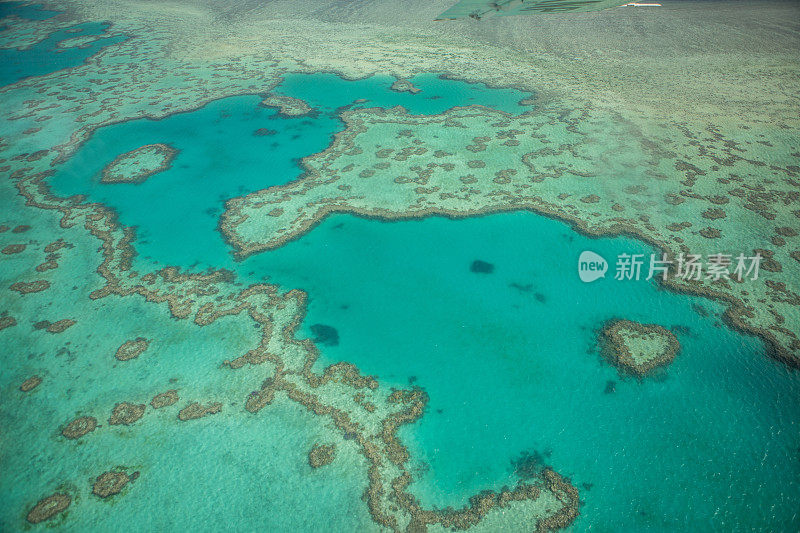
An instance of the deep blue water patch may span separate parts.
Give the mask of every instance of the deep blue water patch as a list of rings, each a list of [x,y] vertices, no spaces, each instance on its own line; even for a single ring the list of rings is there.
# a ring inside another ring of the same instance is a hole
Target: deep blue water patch
[[[0,49],[0,86],[10,85],[28,77],[47,75],[64,69],[78,66],[105,47],[124,41],[127,37],[123,35],[114,35],[100,38],[84,46],[61,48],[57,44],[67,39],[78,36],[99,36],[104,34],[110,24],[95,22],[89,22],[54,32],[45,39],[24,50],[10,49]]]
[[[42,5],[23,2],[11,1],[13,2],[0,2],[0,20],[13,16],[23,19],[30,20],[45,20],[57,16],[59,12],[44,9]]]

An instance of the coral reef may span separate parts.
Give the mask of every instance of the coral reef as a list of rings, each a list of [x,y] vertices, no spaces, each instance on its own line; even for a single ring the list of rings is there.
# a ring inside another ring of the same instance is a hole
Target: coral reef
[[[110,20],[133,37],[84,65],[3,89],[9,102],[0,113],[10,133],[1,143],[2,168],[9,197],[19,194],[27,206],[10,208],[14,213],[45,212],[66,232],[86,231],[93,243],[80,249],[87,257],[100,245],[97,273],[103,286],[91,286],[91,302],[145,300],[201,327],[227,316],[249,315],[262,337],[264,349],[232,359],[228,367],[271,374],[271,380],[247,399],[247,411],[258,412],[278,394],[333,424],[367,461],[369,485],[364,498],[375,523],[396,530],[439,526],[466,529],[495,513],[524,513],[538,530],[566,528],[579,513],[576,487],[548,468],[538,483],[474,496],[462,510],[426,510],[409,492],[408,452],[397,437],[398,428],[421,418],[428,397],[419,390],[393,392],[348,365],[336,365],[319,374],[310,370],[319,356],[312,343],[294,338],[305,309],[305,295],[265,285],[241,288],[226,273],[184,274],[179,269],[134,267],[134,229],[123,227],[111,210],[76,198],[58,198],[50,194],[46,181],[99,127],[137,117],[162,118],[225,96],[271,92],[286,70],[342,72],[353,78],[388,71],[401,81],[419,72],[439,72],[492,85],[515,86],[539,91],[536,113],[515,117],[478,107],[456,109],[435,117],[411,117],[401,109],[345,111],[346,130],[336,137],[330,150],[305,159],[306,175],[292,183],[231,200],[220,228],[242,256],[278,246],[302,234],[330,213],[347,212],[384,219],[414,218],[431,215],[468,216],[497,211],[528,209],[569,221],[590,235],[629,233],[672,252],[742,251],[741,244],[770,253],[762,279],[746,283],[681,283],[672,287],[729,302],[728,323],[763,337],[782,361],[795,365],[800,349],[797,318],[798,240],[792,233],[797,226],[796,100],[785,88],[798,72],[794,56],[777,56],[766,76],[762,56],[754,53],[687,55],[671,41],[649,50],[639,43],[621,42],[602,13],[585,21],[585,49],[575,49],[573,35],[559,24],[533,32],[508,26],[509,37],[526,42],[535,53],[511,54],[468,33],[439,28],[420,19],[396,26],[318,24],[301,19],[228,19],[226,32],[218,32],[219,18],[202,11],[155,10],[152,4],[107,5],[87,0],[65,4]],[[61,19],[13,37],[0,36],[5,47],[24,48],[69,22]],[[264,100],[289,116],[312,112],[305,102],[271,96]],[[51,281],[20,277],[5,282],[22,295],[47,290]],[[62,431],[66,438],[78,438],[98,427],[95,418],[82,416]],[[712,36],[730,34],[731,19],[703,20]],[[691,83],[674,98],[674,72],[684,72]],[[619,60],[590,51],[608,49],[609,42],[618,45]],[[2,230],[20,234],[31,228],[6,220]],[[180,411],[190,418],[209,409],[195,403]],[[62,494],[42,510],[69,506],[69,497]],[[547,47],[537,46],[528,35],[545,31]],[[660,21],[637,20],[647,34]],[[0,328],[16,324],[14,317],[2,317]],[[47,259],[47,276],[59,274]],[[138,174],[133,158],[128,176]],[[632,47],[646,56],[630,57]],[[9,146],[7,138],[25,138]],[[433,154],[438,166],[427,167]]]
[[[270,94],[262,100],[261,105],[268,107],[277,107],[279,110],[279,114],[289,117],[297,117],[307,115],[313,111],[303,100],[288,96],[276,94]]]
[[[12,284],[9,288],[22,294],[27,294],[40,292],[46,290],[50,287],[50,283],[45,280],[38,280],[31,282],[16,282]]]
[[[102,170],[101,182],[106,184],[123,183],[139,184],[144,182],[153,175],[169,169],[178,153],[176,149],[166,144],[151,144],[145,145],[117,157]]]
[[[119,494],[126,485],[138,478],[140,472],[135,472],[129,476],[126,472],[119,470],[105,472],[97,477],[92,487],[92,493],[99,497],[104,499],[114,495]]]
[[[28,392],[34,389],[40,385],[43,381],[41,377],[37,375],[35,375],[25,380],[20,386],[19,389],[23,392]]]
[[[160,409],[174,404],[179,401],[179,397],[176,389],[170,389],[153,397],[150,403],[153,409]]]
[[[412,94],[417,94],[421,90],[408,80],[404,79],[398,79],[391,85],[390,89],[397,92],[408,92]]]
[[[124,342],[118,349],[115,354],[115,358],[121,361],[127,361],[136,358],[149,348],[150,340],[142,337],[138,337],[135,339]]]
[[[97,428],[97,419],[90,416],[83,416],[71,421],[62,431],[62,435],[68,439],[77,439],[93,431]]]
[[[16,319],[12,316],[2,316],[0,319],[0,330],[1,330],[18,325]]]
[[[70,505],[72,500],[69,495],[62,493],[56,493],[39,501],[30,511],[26,517],[27,521],[33,524],[37,524],[50,519],[66,510]]]
[[[114,425],[130,425],[141,419],[146,408],[145,404],[135,404],[127,402],[120,402],[122,403],[117,403],[113,409],[112,414],[109,420],[109,424]]]
[[[760,272],[736,283],[730,282],[735,265],[721,278],[677,276],[675,268],[663,284],[672,289],[712,298],[731,304],[724,318],[731,326],[764,339],[770,347],[770,355],[792,366],[800,366],[800,324],[793,324],[800,296],[793,280],[800,279],[800,264],[790,256],[798,249],[796,181],[800,173],[794,157],[796,133],[787,133],[782,142],[773,137],[768,157],[752,149],[759,136],[751,131],[707,126],[696,129],[668,123],[648,126],[646,131],[610,110],[575,109],[515,116],[487,108],[466,107],[428,116],[409,115],[404,109],[350,109],[341,114],[347,126],[326,150],[303,159],[305,174],[298,180],[229,200],[219,228],[239,257],[275,248],[301,236],[334,212],[387,220],[413,219],[436,215],[463,217],[514,210],[529,210],[571,222],[577,230],[589,235],[631,235],[662,249],[674,266],[679,256],[723,254],[763,257]],[[741,222],[725,229],[706,226],[709,216],[720,218],[724,214]],[[592,154],[597,143],[618,154],[613,161],[600,163]],[[611,172],[619,177],[612,183],[602,178]],[[431,163],[430,154],[448,154]],[[652,202],[662,203],[655,217]],[[766,174],[771,177],[765,186],[760,179]],[[761,230],[765,223],[773,227],[766,233]],[[787,132],[796,132],[797,128],[786,125]],[[452,172],[466,179],[451,179]]]
[[[308,461],[310,466],[315,469],[329,464],[334,460],[336,447],[335,444],[314,444],[314,445],[308,455]]]
[[[219,413],[222,407],[222,403],[216,402],[210,403],[204,406],[197,402],[193,402],[184,408],[180,410],[178,416],[179,420],[184,421],[192,420],[202,418],[208,415]]]
[[[27,246],[24,244],[12,244],[14,245],[9,245],[0,250],[0,253],[7,255],[17,254],[23,252]]]
[[[76,323],[76,321],[71,319],[64,319],[48,324],[45,329],[50,333],[61,333]]]
[[[680,349],[680,343],[672,332],[656,324],[642,324],[628,320],[612,320],[605,324],[600,332],[600,340],[603,352],[609,360],[622,372],[643,376],[655,368],[667,365],[674,359]]]

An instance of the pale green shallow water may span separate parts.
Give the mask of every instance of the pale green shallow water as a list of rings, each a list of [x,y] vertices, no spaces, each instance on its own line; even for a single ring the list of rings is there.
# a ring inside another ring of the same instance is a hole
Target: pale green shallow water
[[[137,121],[101,130],[52,182],[61,194],[85,193],[118,209],[122,222],[139,226],[141,261],[200,267],[212,265],[235,269],[246,283],[267,278],[285,289],[301,287],[311,295],[306,327],[319,322],[337,328],[340,345],[322,348],[326,364],[344,359],[396,385],[418,384],[431,395],[428,412],[418,425],[402,429],[402,437],[411,444],[417,477],[412,490],[425,504],[461,506],[474,492],[517,482],[512,463],[522,452],[538,453],[559,472],[571,476],[585,501],[577,530],[790,529],[797,527],[798,461],[798,377],[766,357],[761,342],[721,327],[718,316],[702,317],[691,306],[696,303],[714,315],[724,309],[713,302],[666,292],[645,281],[624,283],[608,279],[590,285],[579,282],[575,269],[578,253],[589,248],[610,259],[622,252],[651,252],[646,246],[628,239],[587,239],[560,222],[525,212],[457,221],[435,218],[419,221],[388,223],[334,216],[299,240],[236,264],[229,259],[214,226],[224,197],[287,181],[298,174],[293,158],[321,150],[339,125],[330,111],[357,98],[370,98],[368,105],[406,105],[412,113],[435,112],[463,103],[472,86],[427,76],[418,82],[425,90],[417,96],[388,92],[388,79],[345,82],[331,75],[289,77],[280,92],[305,99],[323,112],[318,118],[281,118],[258,106],[256,97],[231,98],[159,122]],[[685,328],[676,330],[684,349],[668,370],[644,381],[623,379],[601,359],[595,347],[596,329],[611,317]],[[172,169],[139,186],[102,186],[73,169],[94,173],[117,154],[150,142],[170,142],[182,150]],[[494,274],[475,274],[468,268],[475,258],[495,264]],[[498,92],[498,100],[515,105],[524,94]],[[250,133],[261,126],[278,131],[271,137],[254,137]],[[222,137],[236,140],[213,152],[206,149]],[[603,393],[608,381],[616,381],[616,393]],[[266,176],[260,169],[267,156],[272,170]],[[441,92],[439,99],[420,98]]]
[[[243,353],[256,345],[251,320],[245,316],[222,319],[200,329],[189,321],[172,321],[167,308],[136,298],[106,298],[94,301],[75,295],[101,287],[102,279],[93,272],[97,265],[96,240],[79,227],[64,230],[47,212],[26,212],[20,195],[3,181],[0,198],[5,208],[0,223],[15,223],[23,213],[32,228],[23,238],[35,242],[50,242],[57,234],[76,246],[62,255],[61,267],[51,272],[52,289],[2,303],[20,324],[2,331],[3,347],[0,369],[0,465],[0,531],[30,530],[24,516],[38,499],[64,488],[76,498],[64,517],[54,519],[55,524],[68,531],[171,530],[219,531],[236,526],[239,530],[310,531],[370,529],[374,525],[360,497],[366,485],[366,464],[354,444],[341,440],[340,431],[296,404],[277,402],[257,417],[243,410],[240,401],[264,379],[260,372],[232,372],[219,364],[233,353]],[[147,402],[155,394],[171,388],[178,388],[179,405],[156,412],[149,407],[144,420],[128,428],[107,425],[110,410],[117,401]],[[118,497],[106,502],[89,494],[94,478],[118,464],[142,475]],[[96,416],[103,427],[80,441],[67,441],[59,434],[63,424],[82,414]],[[175,409],[192,401],[223,402],[222,413],[205,419],[179,423]],[[19,254],[2,259],[0,276],[4,283],[26,276],[41,259]],[[149,349],[132,364],[119,363],[113,355],[122,342],[142,335],[153,339]],[[315,472],[308,465],[307,451],[317,442],[338,442],[336,462]],[[58,320],[69,317],[78,322],[58,336],[31,327],[37,320]],[[44,383],[26,395],[17,390],[21,382],[35,373],[42,377]],[[8,232],[0,235],[2,246],[21,238]]]

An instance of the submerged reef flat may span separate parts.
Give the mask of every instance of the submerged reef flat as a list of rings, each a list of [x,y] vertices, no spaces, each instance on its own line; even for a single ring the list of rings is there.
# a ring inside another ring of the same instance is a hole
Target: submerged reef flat
[[[20,386],[20,390],[23,392],[28,392],[34,389],[40,385],[43,380],[40,376],[36,375],[29,378],[24,381]]]
[[[655,368],[665,366],[672,362],[680,349],[680,343],[673,333],[659,325],[653,324],[642,324],[628,320],[613,320],[604,325],[600,332],[602,348],[607,357],[621,372],[633,374],[642,377]]]
[[[344,128],[326,151],[304,159],[305,176],[291,183],[259,191],[246,190],[229,202],[219,227],[240,258],[274,248],[303,234],[330,213],[346,212],[388,220],[441,214],[456,217],[525,209],[568,220],[587,234],[632,234],[672,253],[759,252],[768,259],[758,281],[701,281],[670,286],[730,302],[729,323],[764,338],[783,362],[796,365],[800,351],[798,207],[798,103],[790,88],[800,73],[796,50],[797,5],[716,3],[713,8],[677,5],[650,17],[632,9],[573,16],[555,15],[530,32],[530,18],[442,23],[431,20],[446,7],[444,2],[416,5],[385,1],[360,4],[276,2],[236,6],[212,2],[132,3],[120,0],[53,0],[47,7],[64,11],[48,21],[16,20],[0,33],[1,47],[20,52],[88,20],[108,20],[115,37],[83,64],[17,80],[0,88],[2,221],[2,340],[8,348],[1,382],[3,428],[11,428],[2,451],[0,530],[16,530],[57,517],[72,529],[119,529],[120,522],[169,529],[178,512],[192,529],[240,521],[243,528],[297,529],[312,526],[342,530],[482,529],[487,531],[550,530],[569,526],[580,516],[581,496],[571,481],[553,469],[508,488],[493,482],[449,508],[431,506],[414,494],[414,437],[431,399],[421,387],[398,388],[389,378],[364,376],[353,364],[325,365],[317,346],[299,332],[309,297],[302,291],[266,283],[245,284],[228,270],[190,271],[137,255],[137,232],[104,205],[53,193],[48,182],[100,127],[140,118],[159,119],[235,95],[266,95],[264,103],[291,117],[313,112],[306,101],[271,94],[287,72],[335,72],[351,79],[383,73],[405,81],[424,71],[533,93],[530,112],[519,117],[478,106],[452,109],[436,116],[412,115],[400,108],[343,111]],[[141,183],[175,157],[154,138],[135,143],[107,170],[112,183]],[[308,450],[315,441],[336,444],[336,460],[313,474],[327,480],[322,497],[298,475],[296,492],[267,480],[309,468]],[[115,464],[141,465],[143,473],[124,505],[108,507],[101,494],[114,492],[124,478],[111,473],[91,497],[98,474]],[[247,478],[255,488],[227,501],[204,497],[225,482],[238,487]],[[146,357],[127,357],[142,345],[113,353],[142,335],[166,341]],[[38,393],[22,394],[16,389],[34,374],[47,378]],[[210,475],[196,465],[208,453],[221,465]],[[96,42],[73,33],[60,39],[73,48]],[[200,487],[194,498],[173,498],[188,486]],[[637,40],[618,30],[619,24],[637,28]],[[122,425],[97,423],[111,412]],[[174,502],[153,512],[153,500]],[[188,404],[178,410],[176,390]],[[411,90],[399,80],[395,90]]]
[[[77,47],[80,48],[85,48],[92,44],[104,38],[102,35],[79,35],[57,42],[56,47],[60,49]]]
[[[102,170],[101,182],[106,184],[121,183],[130,183],[137,184],[142,183],[150,177],[171,167],[173,161],[177,154],[177,150],[164,143],[145,145],[117,157]]]

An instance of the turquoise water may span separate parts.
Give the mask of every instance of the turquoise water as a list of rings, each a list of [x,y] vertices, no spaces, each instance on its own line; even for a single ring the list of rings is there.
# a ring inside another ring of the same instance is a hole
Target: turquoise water
[[[106,23],[94,22],[89,22],[54,32],[46,38],[30,47],[22,50],[14,49],[0,49],[0,86],[9,85],[28,77],[45,75],[64,69],[79,66],[87,59],[98,52],[104,47],[118,43],[128,38],[122,35],[104,37],[96,40],[83,47],[58,48],[58,43],[72,37],[88,35],[93,36],[102,35],[110,25]],[[3,31],[14,31],[9,27],[5,27]],[[2,15],[7,16],[4,11]]]
[[[199,329],[190,320],[172,321],[167,308],[136,298],[90,300],[84,293],[103,285],[97,274],[96,241],[80,227],[65,229],[46,211],[34,210],[24,220],[33,226],[24,238],[49,243],[55,234],[76,245],[62,252],[59,268],[49,273],[54,286],[48,291],[19,298],[4,297],[2,309],[19,318],[19,325],[2,331],[3,349],[0,370],[0,428],[0,532],[45,530],[56,525],[59,531],[243,531],[369,531],[373,524],[361,497],[367,483],[366,462],[353,441],[342,441],[340,432],[298,405],[280,398],[256,417],[243,409],[241,400],[262,382],[266,368],[235,372],[219,365],[226,357],[252,349],[258,341],[248,316],[227,317]],[[106,421],[115,402],[147,403],[153,395],[171,388],[178,389],[179,404],[156,411],[148,407],[143,420],[130,427],[110,426]],[[142,473],[135,483],[110,501],[90,496],[93,479],[118,464]],[[25,522],[26,512],[41,498],[63,488],[64,483],[74,502],[65,514],[37,527]],[[0,278],[5,282],[27,276],[42,259],[40,253],[4,256],[0,263]],[[79,415],[95,415],[102,427],[81,441],[68,441],[59,436],[61,425]],[[24,212],[24,200],[7,179],[0,185],[1,223],[7,223]],[[189,422],[178,422],[176,411],[192,401],[224,403],[220,414]],[[315,471],[308,466],[308,450],[317,442],[338,442],[336,462]],[[123,341],[145,335],[153,340],[148,350],[127,365],[112,356]],[[68,316],[78,322],[64,333],[54,335],[31,327],[36,320],[59,320]],[[30,393],[19,392],[20,383],[35,373],[45,381]],[[21,238],[8,231],[0,235],[0,248]]]
[[[31,20],[45,20],[53,17],[59,14],[59,12],[47,10],[43,9],[43,6],[35,4],[26,4],[26,2],[15,2],[4,2],[0,3],[0,20],[11,16],[15,16],[22,19]],[[0,30],[3,29],[0,25]]]
[[[800,420],[800,379],[766,357],[760,342],[720,326],[717,316],[703,317],[691,307],[698,304],[709,313],[719,313],[722,307],[704,300],[666,292],[645,281],[618,282],[612,279],[583,284],[576,273],[577,255],[588,248],[610,259],[620,253],[649,253],[647,247],[628,239],[590,239],[577,234],[564,224],[526,212],[455,221],[437,218],[411,222],[384,223],[343,216],[332,217],[303,238],[244,263],[287,287],[304,287],[312,297],[305,325],[322,323],[338,329],[339,346],[322,348],[326,362],[347,360],[391,383],[421,385],[430,394],[430,406],[419,425],[401,430],[405,442],[410,442],[422,476],[411,488],[426,504],[461,506],[473,492],[516,482],[511,462],[524,451],[542,454],[545,462],[572,479],[585,501],[576,529],[607,531],[745,529],[793,530],[798,524]],[[667,371],[647,380],[620,379],[595,350],[595,331],[602,322],[617,316],[674,328],[684,349]],[[469,267],[476,258],[495,265],[493,274],[474,274]],[[609,380],[617,383],[614,393],[604,393]]]
[[[419,385],[430,394],[430,403],[421,423],[401,430],[416,462],[413,491],[425,504],[460,506],[475,491],[517,483],[512,461],[524,452],[538,453],[544,462],[572,478],[585,501],[577,530],[773,529],[795,531],[800,523],[796,511],[800,477],[799,378],[766,357],[761,342],[721,326],[716,303],[664,291],[647,282],[617,282],[610,278],[585,285],[577,278],[576,265],[579,252],[590,248],[610,260],[619,253],[650,253],[645,245],[625,238],[588,239],[559,222],[530,213],[512,213],[456,221],[439,218],[391,223],[333,216],[307,235],[278,249],[234,264],[215,228],[224,199],[297,178],[296,159],[323,149],[341,124],[334,110],[366,96],[373,106],[405,105],[412,113],[436,113],[474,98],[515,112],[530,109],[516,105],[524,95],[423,76],[412,81],[424,90],[416,96],[388,91],[389,77],[349,82],[325,74],[289,76],[278,91],[307,100],[319,113],[311,117],[285,118],[258,106],[258,97],[234,97],[159,121],[134,121],[102,129],[50,180],[56,194],[84,193],[117,209],[122,223],[137,226],[140,263],[233,268],[244,283],[267,278],[285,289],[302,288],[311,295],[304,333],[311,336],[310,325],[323,324],[337,328],[339,344],[322,348],[325,364],[344,359],[396,386]],[[645,380],[622,379],[602,360],[595,347],[596,329],[606,320],[619,317],[673,327],[684,348],[669,369]],[[181,150],[171,169],[139,185],[101,185],[96,174],[117,154],[153,142],[168,142]],[[478,259],[495,265],[491,274],[473,273],[469,266]],[[272,136],[253,136],[262,127],[277,131]],[[614,392],[604,392],[615,381]]]
[[[419,75],[412,80],[422,91],[414,95],[388,90],[394,78],[376,75],[365,80],[347,81],[331,74],[289,75],[277,92],[304,98],[317,112],[309,116],[292,118],[279,115],[275,108],[259,106],[259,96],[243,96],[217,100],[196,111],[174,115],[161,120],[142,119],[100,129],[63,167],[52,181],[55,191],[63,195],[82,194],[117,209],[123,224],[137,227],[139,255],[160,263],[218,267],[229,262],[229,250],[215,231],[226,200],[271,186],[285,183],[300,176],[299,159],[325,149],[335,133],[344,127],[337,110],[359,99],[368,99],[360,107],[391,107],[402,104],[412,113],[436,114],[456,106],[469,105],[478,98],[505,111],[519,114],[532,108],[517,103],[530,95],[511,89],[488,89],[482,85],[446,80],[434,75]],[[169,143],[180,151],[171,169],[157,175],[143,185],[121,184],[106,185],[99,182],[100,170],[117,155],[150,143]],[[264,136],[253,135],[260,128],[272,130],[275,134]],[[492,98],[484,97],[491,90]]]
[[[439,75],[431,73],[420,74],[408,80],[421,92],[415,93],[390,91],[395,78],[385,75],[374,75],[365,79],[348,81],[332,73],[316,73],[312,74],[291,74],[275,89],[275,93],[298,98],[330,112],[341,106],[352,104],[352,108],[404,106],[411,114],[438,114],[452,107],[474,105],[481,105],[503,111],[510,114],[518,114],[530,110],[530,106],[521,106],[519,102],[528,98],[531,94],[507,88],[490,88],[483,84],[444,79]],[[366,100],[365,102],[353,103],[357,100]]]

